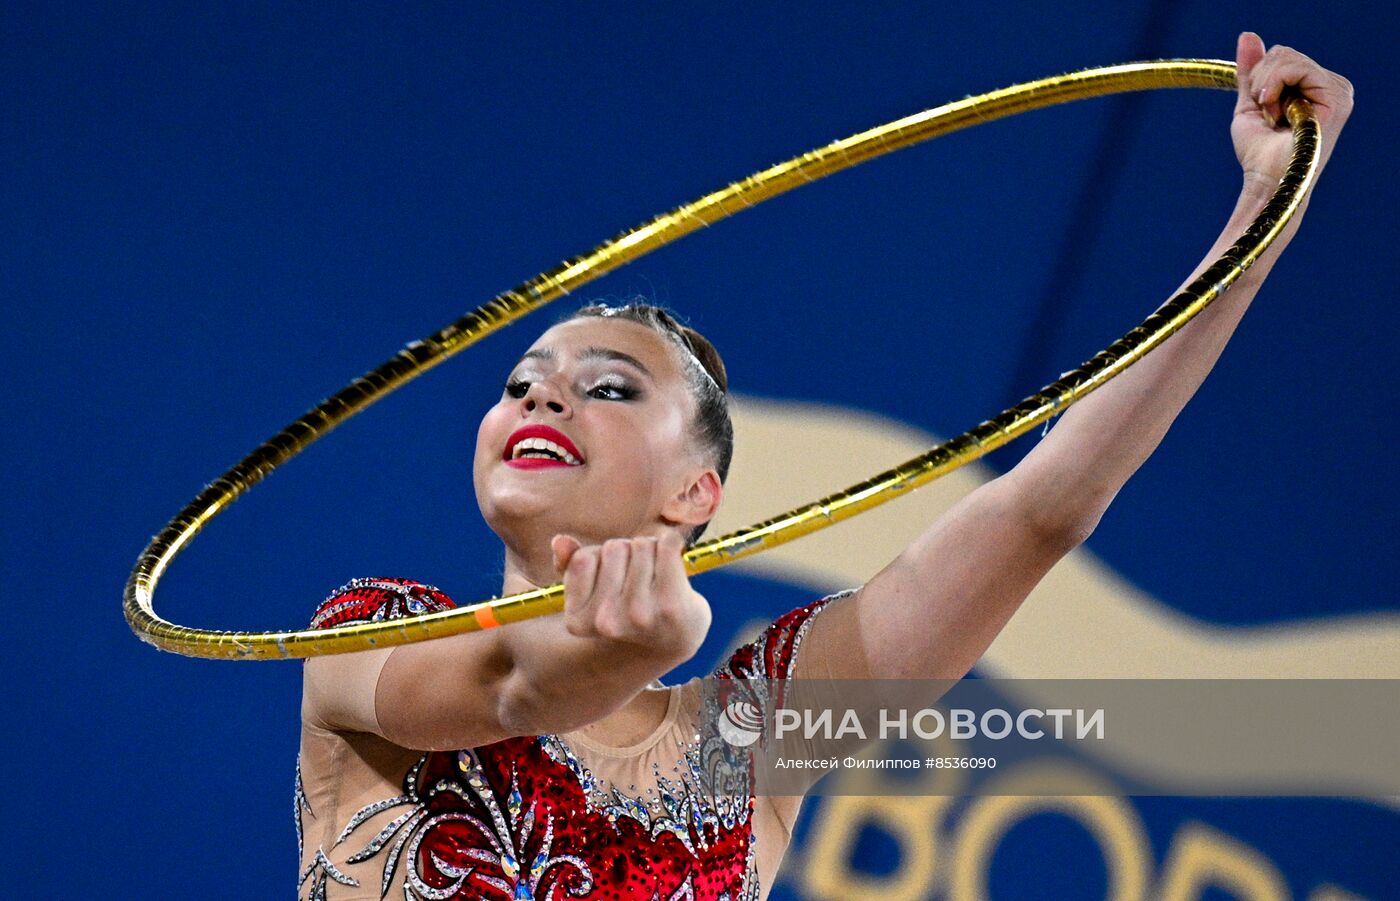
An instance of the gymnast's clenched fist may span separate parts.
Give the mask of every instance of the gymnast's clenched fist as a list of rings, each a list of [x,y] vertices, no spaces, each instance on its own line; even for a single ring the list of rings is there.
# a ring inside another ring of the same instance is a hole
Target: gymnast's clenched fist
[[[690,658],[702,643],[712,619],[707,599],[692,589],[684,567],[682,538],[672,531],[659,538],[648,536],[607,540],[601,545],[583,546],[574,536],[556,534],[551,543],[556,571],[562,575],[565,589],[565,628],[572,635],[631,647],[682,660]]]
[[[1292,153],[1292,136],[1284,116],[1285,93],[1296,92],[1311,102],[1321,130],[1322,150],[1318,163],[1319,172],[1326,165],[1336,141],[1352,110],[1353,90],[1350,81],[1294,49],[1278,45],[1266,50],[1262,40],[1256,33],[1246,32],[1239,36],[1236,53],[1238,76],[1237,100],[1231,127],[1236,153],[1247,179],[1272,192],[1287,166]]]

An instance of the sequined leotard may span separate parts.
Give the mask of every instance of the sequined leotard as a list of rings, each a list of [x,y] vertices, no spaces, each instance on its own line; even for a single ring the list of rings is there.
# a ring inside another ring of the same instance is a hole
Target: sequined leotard
[[[334,732],[304,721],[296,778],[295,808],[300,860],[298,896],[309,899],[608,899],[618,901],[756,901],[766,895],[758,876],[770,879],[789,835],[767,806],[756,807],[749,780],[742,774],[729,792],[717,792],[700,777],[706,753],[695,726],[701,679],[670,688],[666,719],[648,739],[625,749],[602,746],[578,733],[519,737],[456,752],[413,752],[371,734]],[[400,579],[357,579],[335,592],[316,611],[311,628],[400,617],[453,608],[453,601],[434,587]],[[790,678],[800,643],[816,613],[839,595],[830,595],[778,618],[754,641],[737,649],[712,675],[719,678]],[[755,857],[760,833],[764,843],[763,868]]]

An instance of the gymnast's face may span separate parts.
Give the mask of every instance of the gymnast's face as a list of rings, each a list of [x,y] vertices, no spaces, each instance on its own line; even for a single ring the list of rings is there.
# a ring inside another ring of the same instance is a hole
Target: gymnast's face
[[[569,533],[590,545],[609,538],[651,534],[690,515],[694,495],[679,499],[708,467],[690,432],[696,411],[677,348],[650,327],[626,320],[587,316],[562,322],[542,334],[511,371],[499,402],[488,411],[479,427],[474,462],[474,483],[481,512],[492,529],[517,551],[546,548],[554,534]]]

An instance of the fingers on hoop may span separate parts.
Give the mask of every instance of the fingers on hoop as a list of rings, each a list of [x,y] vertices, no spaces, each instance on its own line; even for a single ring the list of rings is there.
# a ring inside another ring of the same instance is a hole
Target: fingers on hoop
[[[682,600],[690,589],[683,553],[686,544],[677,532],[667,532],[657,542],[654,581],[656,594],[661,600],[663,614],[669,616],[679,615]]]
[[[1241,103],[1252,102],[1271,122],[1281,125],[1286,123],[1284,103],[1286,89],[1292,88],[1315,105],[1331,108],[1338,104],[1331,92],[1340,91],[1350,101],[1352,86],[1347,79],[1325,69],[1309,57],[1290,47],[1275,44],[1256,61],[1246,36],[1242,34],[1239,46],[1239,73]]]
[[[649,536],[632,539],[629,565],[620,606],[621,627],[629,634],[644,634],[655,627],[657,619],[657,601],[653,581],[657,552],[657,539]]]
[[[565,625],[571,634],[585,636],[593,634],[591,620],[590,609],[595,597],[595,592],[600,566],[600,548],[596,547],[581,547],[574,552],[567,565],[564,576],[565,596]]]
[[[641,536],[629,539],[610,539],[600,546],[579,547],[568,562],[564,577],[565,597],[565,624],[570,633],[580,637],[599,637],[612,640],[642,640],[665,622],[680,618],[689,587],[683,556],[684,542],[677,533],[669,532],[661,537]]]

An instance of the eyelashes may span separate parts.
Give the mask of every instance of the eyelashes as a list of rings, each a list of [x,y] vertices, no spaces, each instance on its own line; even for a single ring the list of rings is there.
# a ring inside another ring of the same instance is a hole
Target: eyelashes
[[[640,392],[623,381],[614,379],[609,379],[601,381],[588,389],[585,394],[596,399],[609,400],[632,400],[639,396]],[[507,396],[516,399],[523,398],[528,392],[531,382],[526,380],[513,378],[507,381],[504,391]]]

